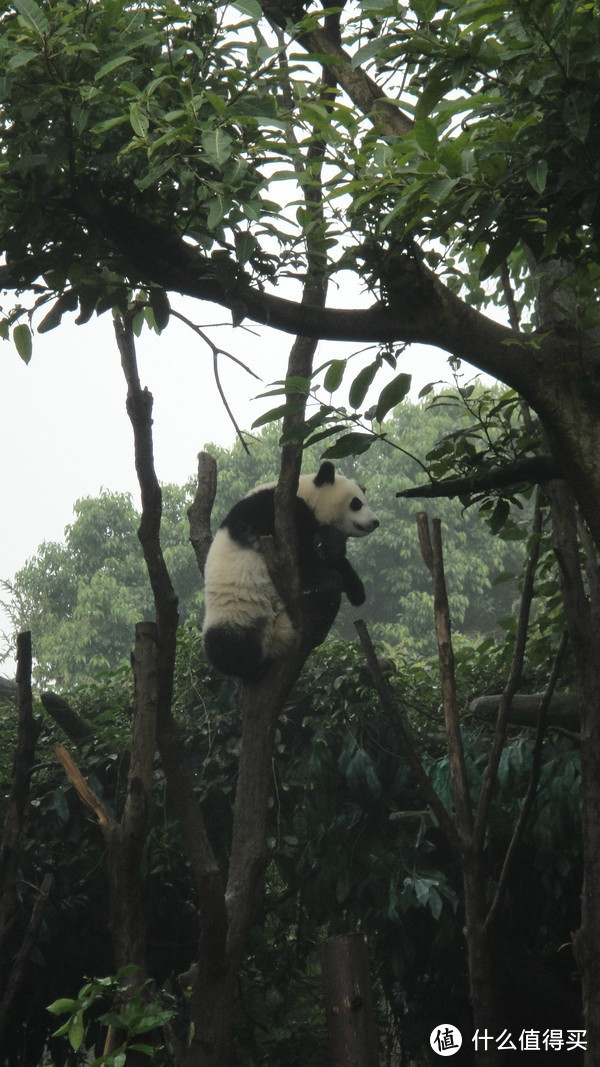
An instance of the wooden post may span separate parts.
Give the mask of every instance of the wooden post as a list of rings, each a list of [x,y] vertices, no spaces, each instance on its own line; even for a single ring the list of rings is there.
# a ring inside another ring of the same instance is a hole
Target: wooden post
[[[377,1032],[371,986],[370,968],[366,940],[362,934],[348,934],[331,938],[321,944],[319,952],[322,971],[330,1052],[331,1067],[378,1067],[379,1060]]]

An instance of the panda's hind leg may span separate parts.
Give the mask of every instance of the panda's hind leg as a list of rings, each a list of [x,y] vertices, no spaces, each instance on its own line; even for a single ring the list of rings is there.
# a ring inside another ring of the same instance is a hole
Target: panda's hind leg
[[[270,665],[271,661],[265,658],[262,649],[262,639],[259,632],[248,628],[221,625],[208,628],[204,634],[204,643],[207,655],[213,666],[225,675],[251,682],[257,682],[264,676]]]

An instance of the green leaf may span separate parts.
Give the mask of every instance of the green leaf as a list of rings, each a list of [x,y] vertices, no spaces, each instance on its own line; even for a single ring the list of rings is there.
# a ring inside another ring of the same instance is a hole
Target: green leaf
[[[430,22],[433,18],[437,9],[437,4],[436,0],[412,0],[411,6],[420,21],[425,22]]]
[[[79,1002],[71,998],[59,998],[47,1007],[48,1011],[56,1015],[68,1012],[72,1012]]]
[[[324,451],[323,458],[344,458],[348,456],[361,454],[367,451],[379,438],[375,435],[367,434],[353,431],[338,440],[335,445]]]
[[[346,361],[342,359],[333,359],[330,364],[325,375],[324,382],[324,388],[331,393],[336,391],[339,387],[342,381],[346,366]]]
[[[362,405],[369,388],[381,364],[379,360],[376,360],[361,370],[352,383],[349,392],[349,402],[351,407],[355,410]]]
[[[201,136],[201,142],[204,150],[214,164],[221,168],[231,155],[233,142],[232,138],[226,131],[219,127],[215,130],[205,130]]]
[[[412,379],[410,374],[402,373],[397,376],[383,388],[377,404],[375,416],[376,421],[381,423],[389,411],[400,403],[407,395],[410,389]]]
[[[30,362],[32,351],[32,336],[30,328],[27,324],[22,323],[14,327],[13,334],[13,340],[19,355],[26,364]]]
[[[83,1013],[80,1008],[71,1019],[68,1031],[68,1035],[69,1041],[74,1051],[77,1051],[81,1045],[83,1040],[84,1032]]]
[[[122,56],[115,57],[104,64],[94,73],[94,81],[98,81],[107,74],[108,74],[124,64],[133,62],[132,56],[127,55],[120,55]]]
[[[479,277],[482,282],[493,274],[507,259],[509,255],[516,246],[520,238],[520,234],[516,231],[509,230],[507,231],[501,231],[498,236],[492,243],[487,254],[482,263],[479,272]]]
[[[10,58],[7,64],[7,68],[10,70],[14,70],[26,65],[30,61],[38,57],[38,52],[31,49],[24,49]]]
[[[130,122],[135,134],[141,138],[145,138],[148,132],[149,126],[149,120],[147,115],[138,102],[135,101],[130,104],[129,114]]]
[[[527,167],[526,175],[528,180],[536,192],[540,194],[544,192],[546,186],[548,170],[548,165],[546,159],[539,159]]]
[[[418,145],[429,155],[435,155],[438,145],[438,136],[436,124],[429,118],[420,118],[415,121],[414,128],[414,135]]]
[[[297,413],[304,409],[304,398],[299,398],[278,407],[269,410],[252,423],[252,428],[254,429],[271,422],[277,421],[285,416]]]
[[[361,47],[352,55],[352,67],[356,68],[380,53],[389,45],[397,42],[397,37],[393,34],[376,36]]]
[[[263,10],[258,0],[236,0],[231,6],[232,6],[243,14],[256,21],[260,20],[263,16]]]
[[[170,314],[170,304],[167,292],[163,289],[159,288],[151,288],[149,292],[149,298],[157,329],[159,333],[168,325]]]
[[[501,498],[497,502],[492,515],[489,521],[491,531],[495,534],[503,527],[510,513],[510,504],[508,500]]]
[[[47,17],[34,0],[15,0],[14,5],[21,19],[28,27],[32,29],[42,37],[48,32],[49,26]]]
[[[69,806],[62,788],[56,788],[53,793],[53,807],[60,820],[65,823],[69,820]]]

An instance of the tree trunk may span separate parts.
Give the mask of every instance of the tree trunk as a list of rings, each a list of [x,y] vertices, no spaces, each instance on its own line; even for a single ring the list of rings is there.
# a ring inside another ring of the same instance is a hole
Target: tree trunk
[[[583,578],[574,499],[566,483],[557,482],[548,486],[563,600],[569,635],[576,661],[580,687],[580,738],[583,852],[584,866],[582,897],[581,924],[573,939],[573,948],[581,975],[583,1011],[587,1034],[586,1067],[593,1067],[600,1062],[600,594],[597,563],[593,546],[588,543],[583,529],[587,582]]]
[[[117,969],[133,962],[144,972],[146,963],[146,925],[142,891],[141,869],[149,816],[156,731],[157,681],[157,629],[155,623],[141,622],[136,625],[135,648],[133,658],[134,680],[134,708],[130,764],[126,799],[121,822],[111,821],[105,831],[109,885],[110,923]]]
[[[349,934],[331,938],[322,943],[319,950],[323,979],[330,1053],[329,1060],[332,1067],[377,1067],[379,1060],[377,1032],[371,986],[370,968],[366,940],[362,934]]]
[[[483,855],[472,854],[464,860],[463,877],[465,916],[465,935],[467,950],[470,996],[473,1016],[474,1034],[479,1040],[475,1045],[475,1062],[483,1067],[500,1067],[502,1054],[493,1040],[488,1043],[486,1035],[497,1038],[505,1027],[498,992],[498,965],[492,942],[493,935],[487,922],[488,909],[486,889],[487,877],[487,864]]]

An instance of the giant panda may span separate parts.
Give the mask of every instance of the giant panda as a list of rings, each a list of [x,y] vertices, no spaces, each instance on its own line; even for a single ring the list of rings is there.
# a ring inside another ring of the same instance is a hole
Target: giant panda
[[[293,624],[269,575],[264,555],[257,545],[261,537],[274,534],[274,508],[275,482],[257,487],[232,507],[216,534],[207,557],[205,569],[205,612],[203,632],[205,649],[210,662],[223,674],[251,682],[260,680],[274,661],[286,656],[297,638]],[[342,591],[353,605],[363,604],[365,597],[364,586],[345,555],[347,537],[365,537],[379,526],[379,519],[368,506],[363,490],[350,480],[337,474],[331,462],[323,462],[318,473],[300,476],[295,509],[299,575],[301,595],[312,598],[313,616],[319,617],[319,603],[330,617],[324,633],[310,633],[311,646],[321,643],[337,610]]]

